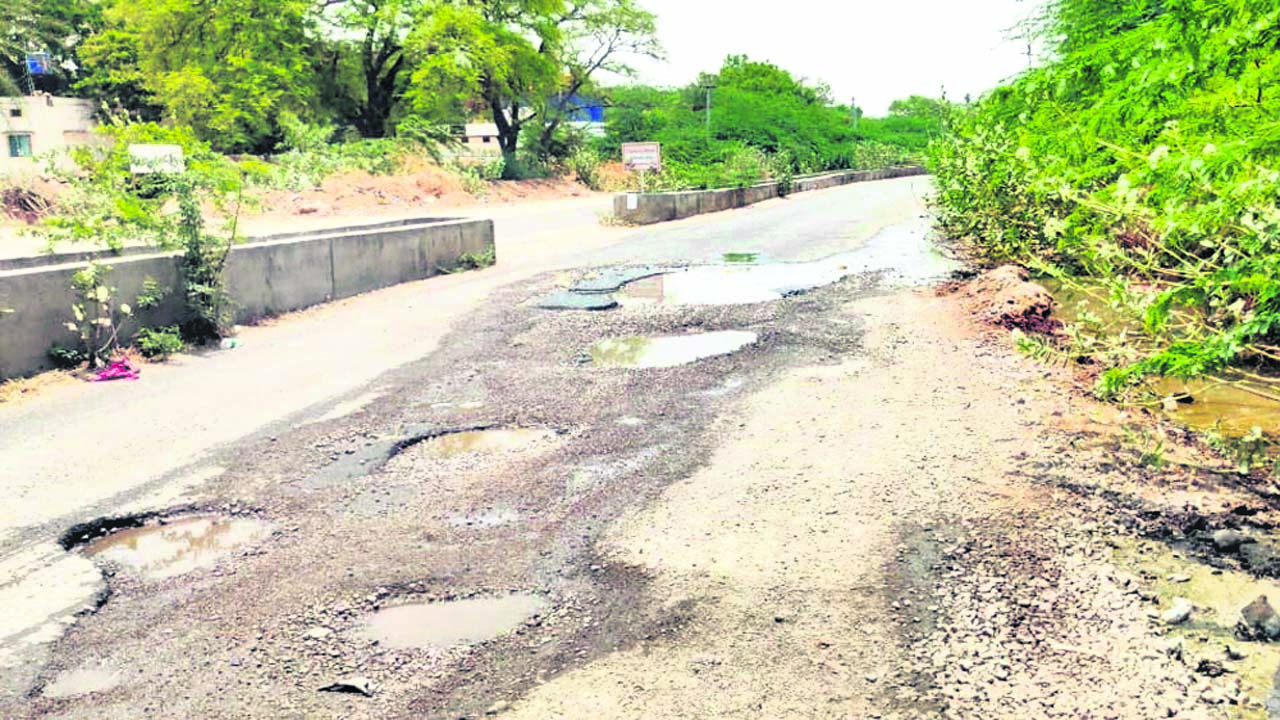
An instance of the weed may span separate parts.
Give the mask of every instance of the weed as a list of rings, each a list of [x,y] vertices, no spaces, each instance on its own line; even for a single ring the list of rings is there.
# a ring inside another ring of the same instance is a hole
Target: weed
[[[469,253],[461,255],[454,266],[450,268],[440,268],[443,273],[450,274],[491,267],[496,264],[496,250],[491,246],[479,253]]]

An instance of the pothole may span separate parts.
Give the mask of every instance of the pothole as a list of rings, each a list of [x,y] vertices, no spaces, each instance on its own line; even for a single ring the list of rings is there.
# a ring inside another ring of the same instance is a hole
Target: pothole
[[[443,458],[450,458],[469,454],[515,452],[547,440],[556,436],[555,431],[547,429],[519,428],[497,428],[473,430],[444,434],[426,440],[419,444],[418,449],[426,454]]]
[[[80,667],[64,672],[43,688],[42,693],[44,697],[55,699],[68,698],[109,691],[120,685],[124,678],[118,670],[102,664],[95,664]]]
[[[214,565],[242,546],[263,540],[271,534],[272,527],[269,523],[253,518],[230,518],[215,516],[191,516],[118,531],[89,543],[84,550],[87,556],[114,562],[148,579],[165,579]]]
[[[716,332],[675,336],[653,337],[637,336],[602,340],[593,345],[589,353],[593,364],[604,367],[647,369],[675,367],[711,357],[730,354],[756,342],[759,335],[749,331],[721,331]]]
[[[490,640],[515,629],[522,623],[546,609],[548,603],[543,597],[530,594],[515,594],[497,598],[477,598],[443,602],[407,605],[385,608],[367,617],[360,632],[364,638],[378,642],[381,646],[392,649],[439,648],[479,643]]]
[[[780,263],[755,265],[746,260],[725,266],[701,266],[640,279],[626,285],[615,295],[623,308],[653,304],[685,306],[751,304],[770,302],[837,282],[850,273],[848,265],[837,258],[813,263]]]

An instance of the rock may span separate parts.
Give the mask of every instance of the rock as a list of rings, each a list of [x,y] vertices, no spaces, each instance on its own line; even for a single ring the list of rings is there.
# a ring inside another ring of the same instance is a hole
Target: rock
[[[1209,677],[1216,678],[1226,674],[1227,670],[1219,663],[1207,659],[1199,661],[1195,672]]]
[[[1233,552],[1237,550],[1248,540],[1245,535],[1236,530],[1224,529],[1215,532],[1212,537],[1213,542],[1217,550],[1221,552]]]
[[[1161,615],[1161,621],[1168,625],[1178,625],[1187,621],[1194,609],[1193,603],[1183,598],[1175,599],[1171,608]]]
[[[313,627],[305,633],[305,638],[318,640],[328,638],[332,633],[331,629],[324,627]]]
[[[510,709],[510,703],[503,701],[498,701],[491,706],[485,711],[485,715],[490,716],[497,715]]]
[[[1253,571],[1257,575],[1273,577],[1280,577],[1280,553],[1271,543],[1256,542],[1242,545],[1239,549],[1240,556],[1249,570]]]
[[[1241,617],[1236,629],[1237,636],[1243,639],[1264,640],[1273,640],[1280,637],[1280,618],[1265,595],[1261,595],[1241,611]]]
[[[1166,577],[1168,582],[1179,584],[1191,582],[1191,577],[1181,574],[1172,574]]]
[[[320,692],[329,692],[349,694],[357,694],[372,698],[373,692],[373,684],[368,678],[360,677],[342,678],[329,685],[319,689]]]
[[[1225,654],[1228,660],[1235,661],[1241,661],[1248,657],[1248,654],[1229,645],[1225,649]]]

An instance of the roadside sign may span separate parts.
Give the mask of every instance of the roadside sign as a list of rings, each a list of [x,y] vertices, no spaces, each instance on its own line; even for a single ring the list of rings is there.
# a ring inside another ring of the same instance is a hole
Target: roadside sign
[[[131,144],[129,148],[131,172],[137,175],[142,175],[156,173],[182,173],[185,169],[184,155],[181,146],[175,145],[149,144]]]
[[[631,171],[641,170],[660,171],[662,165],[660,143],[627,143],[622,145],[623,163],[626,170]]]

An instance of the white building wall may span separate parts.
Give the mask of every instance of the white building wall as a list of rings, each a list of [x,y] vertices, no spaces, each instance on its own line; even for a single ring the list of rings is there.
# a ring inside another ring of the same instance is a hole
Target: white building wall
[[[71,146],[86,144],[92,140],[94,104],[88,100],[37,95],[28,97],[0,98],[0,175],[15,175],[37,171],[41,166],[41,157]],[[29,136],[32,157],[12,157],[10,136]]]

